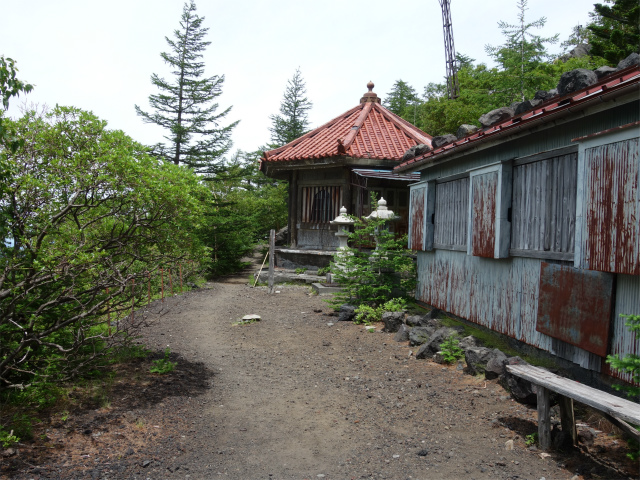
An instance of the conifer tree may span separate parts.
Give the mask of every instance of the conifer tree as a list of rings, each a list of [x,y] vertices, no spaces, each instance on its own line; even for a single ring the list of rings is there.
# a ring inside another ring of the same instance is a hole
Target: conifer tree
[[[532,33],[533,29],[543,28],[546,23],[546,16],[532,22],[526,22],[525,15],[527,8],[527,0],[518,0],[518,24],[512,24],[502,21],[497,23],[506,39],[505,44],[497,47],[487,45],[484,50],[501,66],[504,73],[503,91],[498,93],[503,94],[505,101],[523,101],[540,87],[541,81],[547,74],[538,68],[546,61],[550,61],[553,57],[547,52],[546,45],[558,42],[558,35],[550,37],[541,37]]]
[[[591,14],[594,21],[587,27],[591,33],[590,42],[592,46],[591,54],[603,57],[611,63],[616,64],[633,52],[640,52],[640,5],[638,0],[604,0],[612,6],[598,3],[594,5],[595,13]]]
[[[275,148],[286,144],[298,138],[308,132],[309,123],[308,118],[308,111],[312,108],[312,103],[306,98],[306,88],[305,83],[298,68],[292,78],[288,80],[284,95],[280,107],[280,115],[271,115],[272,126],[270,127],[271,137],[271,143],[270,147]]]
[[[203,53],[210,42],[203,40],[209,29],[202,26],[204,18],[196,15],[196,4],[192,0],[184,5],[179,28],[174,31],[174,38],[165,37],[171,51],[161,53],[162,58],[171,68],[172,79],[167,80],[154,73],[151,77],[151,83],[161,91],[148,97],[152,112],[143,111],[139,106],[135,106],[137,114],[142,117],[144,122],[156,124],[164,128],[167,132],[165,138],[168,142],[155,145],[152,151],[155,155],[173,163],[186,165],[203,174],[215,174],[217,170],[216,165],[229,150],[232,144],[230,137],[233,128],[237,125],[237,121],[225,126],[221,125],[224,119],[230,111],[230,107],[218,113],[218,104],[215,99],[221,95],[225,75],[219,76],[204,77]]]
[[[391,91],[387,95],[382,103],[388,110],[400,116],[413,123],[415,123],[413,116],[414,116],[416,106],[420,99],[419,98],[417,93],[412,86],[402,80],[397,80],[394,84]]]

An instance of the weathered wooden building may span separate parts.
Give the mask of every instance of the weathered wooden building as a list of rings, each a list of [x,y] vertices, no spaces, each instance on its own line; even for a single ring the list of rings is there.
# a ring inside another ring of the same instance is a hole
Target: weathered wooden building
[[[281,266],[327,266],[339,244],[329,222],[338,216],[341,206],[345,206],[349,214],[366,215],[370,213],[370,192],[375,191],[378,198],[384,197],[389,207],[402,217],[394,226],[398,232],[408,229],[408,183],[418,180],[419,174],[399,175],[391,171],[398,165],[407,149],[420,144],[431,145],[431,137],[383,107],[378,96],[373,91],[374,84],[369,81],[368,89],[357,106],[288,144],[276,149],[265,152],[261,160],[261,170],[269,177],[289,180],[289,246],[276,250],[276,263]]]
[[[395,172],[421,172],[421,181],[411,186],[410,207],[410,247],[417,251],[419,279],[416,296],[421,301],[577,364],[601,379],[600,373],[611,375],[605,362],[606,354],[640,353],[640,344],[625,326],[620,314],[640,314],[640,164],[639,157],[640,115],[639,93],[640,69],[637,65],[614,73],[588,88],[548,100],[536,108],[401,164]]]

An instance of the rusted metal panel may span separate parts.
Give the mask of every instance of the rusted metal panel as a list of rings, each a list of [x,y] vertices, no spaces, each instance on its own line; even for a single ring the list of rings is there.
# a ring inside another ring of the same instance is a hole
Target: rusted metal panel
[[[507,260],[497,261],[467,255],[463,252],[436,250],[432,252],[418,252],[418,286],[416,292],[416,299],[479,324],[566,359],[588,369],[600,371],[600,357],[583,349],[553,338],[536,330],[540,281],[540,259],[518,257]]]
[[[540,268],[540,281],[537,326],[538,331],[603,357],[607,354],[612,303],[613,275],[542,262]]]
[[[584,264],[586,268],[607,272],[640,275],[640,198],[639,185],[640,181],[639,138],[631,139],[585,149],[585,209]]]
[[[412,250],[419,251],[424,250],[425,217],[425,203],[427,184],[411,187],[410,202],[409,235],[409,248]]]
[[[467,244],[469,188],[469,178],[465,177],[452,181],[437,184],[435,191],[435,210],[434,243],[436,246],[459,247],[466,247]]]
[[[571,153],[513,167],[513,192],[511,248],[521,251],[528,250],[544,252],[573,253],[575,238],[577,176],[577,153]]]
[[[631,354],[640,355],[640,338],[633,334],[625,324],[626,320],[620,316],[621,314],[628,315],[640,315],[640,276],[624,275],[619,275],[616,275],[616,295],[613,322],[611,331],[610,354],[615,355],[623,355]],[[611,370],[608,365],[604,365],[602,369],[610,375],[628,382],[633,381],[630,375]]]
[[[474,175],[472,178],[472,190],[473,194],[472,215],[472,231],[471,246],[473,255],[490,258],[494,258],[496,231],[495,220],[496,222],[496,197],[498,182],[498,172],[491,172],[486,174]]]

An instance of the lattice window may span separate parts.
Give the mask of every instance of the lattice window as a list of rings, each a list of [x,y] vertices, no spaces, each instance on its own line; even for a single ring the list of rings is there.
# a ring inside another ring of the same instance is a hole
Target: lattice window
[[[302,222],[319,224],[324,223],[328,223],[339,215],[339,211],[342,200],[342,187],[336,186],[322,186],[320,187],[303,187],[301,192],[302,204]]]

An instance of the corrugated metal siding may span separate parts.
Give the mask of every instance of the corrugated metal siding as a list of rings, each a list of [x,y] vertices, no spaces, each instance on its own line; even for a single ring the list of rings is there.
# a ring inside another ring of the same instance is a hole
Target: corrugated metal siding
[[[498,179],[498,172],[491,172],[491,173],[476,175],[472,177],[473,202],[472,209],[472,233],[471,246],[473,255],[490,258],[494,258],[494,254],[496,235],[496,227],[495,223],[496,217],[496,198]]]
[[[538,331],[589,351],[604,358],[608,352],[610,319],[612,306],[613,274],[580,269],[543,262],[541,266],[537,326]]]
[[[585,149],[585,209],[584,262],[586,267],[590,269],[611,272],[640,275],[640,194],[638,186],[640,182],[639,138],[627,140]]]
[[[418,286],[416,292],[417,298],[421,301],[559,356],[589,369],[599,371],[601,362],[600,357],[584,350],[548,336],[536,330],[540,277],[540,260],[531,258],[515,258],[499,261],[466,255],[462,252],[438,250],[434,252],[419,252],[418,257]]]
[[[636,339],[625,324],[626,320],[619,316],[622,314],[629,315],[629,314],[640,315],[640,276],[624,275],[618,274],[616,277],[616,297],[612,330],[610,353],[614,355],[618,355],[633,354],[640,355],[640,336]],[[610,375],[620,378],[628,382],[632,381],[630,375],[622,374],[615,372],[609,372]],[[604,370],[609,370],[607,366]]]
[[[410,201],[409,237],[409,248],[412,250],[423,250],[424,242],[424,228],[425,222],[424,215],[426,185],[421,185],[411,188]]]
[[[436,245],[457,246],[461,247],[467,244],[469,188],[469,178],[468,177],[444,183],[436,184],[434,243]]]
[[[513,190],[511,248],[521,250],[531,250],[570,253],[574,252],[576,211],[577,171],[577,153],[575,153],[513,167]]]

